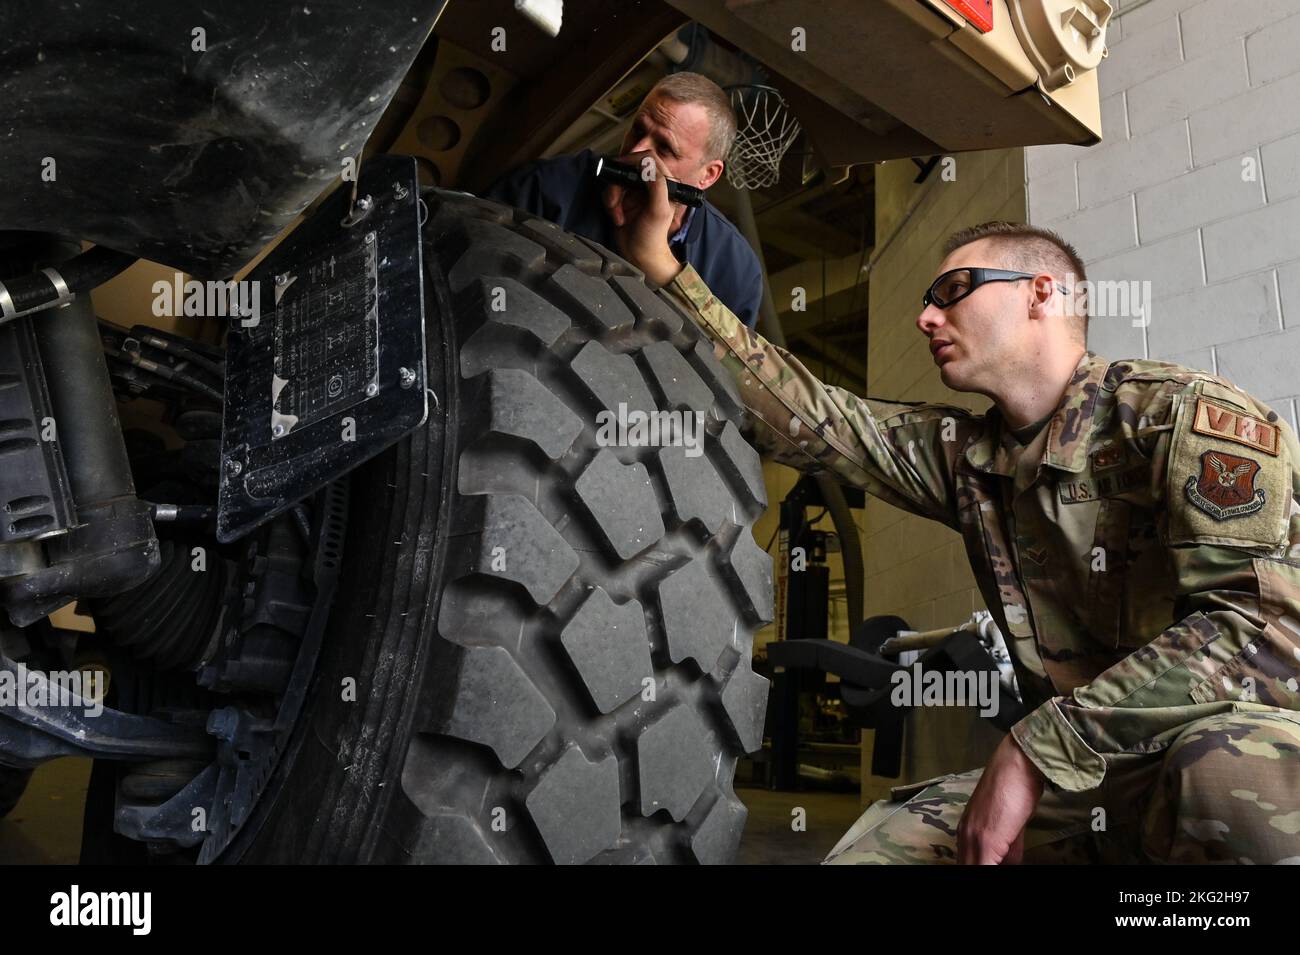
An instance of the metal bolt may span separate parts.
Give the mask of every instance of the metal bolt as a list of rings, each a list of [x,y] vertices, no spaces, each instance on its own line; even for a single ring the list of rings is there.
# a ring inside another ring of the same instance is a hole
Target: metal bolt
[[[358,199],[355,204],[357,209],[361,210],[363,212],[368,212],[371,208],[373,204],[372,198],[369,194]]]
[[[376,232],[370,231],[365,236],[365,241],[367,244],[371,244],[375,242],[376,236]]]
[[[372,382],[366,386],[365,392],[368,397],[373,397],[377,395],[379,391],[379,387],[376,383]]]
[[[274,436],[279,437],[285,433],[285,429],[283,423],[277,423],[273,426],[272,431]]]
[[[235,476],[239,475],[242,471],[242,464],[237,460],[232,458],[227,460],[227,469],[230,475]]]
[[[399,372],[400,386],[404,389],[410,388],[416,381],[416,372],[406,367],[400,367]]]
[[[274,277],[274,281],[277,286],[287,285],[289,278],[288,272],[278,274]]]
[[[212,711],[209,716],[206,729],[209,734],[228,741],[232,739],[236,732],[238,721],[237,714],[229,708],[224,708],[219,710]]]

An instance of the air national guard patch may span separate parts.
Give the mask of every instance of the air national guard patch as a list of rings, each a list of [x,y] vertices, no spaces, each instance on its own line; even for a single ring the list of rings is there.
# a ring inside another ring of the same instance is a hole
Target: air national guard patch
[[[1219,522],[1252,514],[1262,509],[1266,501],[1266,491],[1253,486],[1260,467],[1258,463],[1250,459],[1217,451],[1206,451],[1201,456],[1201,473],[1188,478],[1185,487],[1186,494],[1191,503]]]

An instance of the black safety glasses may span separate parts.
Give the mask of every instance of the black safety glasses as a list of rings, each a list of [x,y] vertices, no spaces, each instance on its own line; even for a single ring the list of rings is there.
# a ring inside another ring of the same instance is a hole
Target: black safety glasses
[[[937,278],[927,290],[923,298],[923,307],[933,304],[939,308],[944,309],[969,295],[982,285],[990,282],[1015,281],[1034,278],[1034,273],[1028,273],[989,268],[957,268],[944,273]]]

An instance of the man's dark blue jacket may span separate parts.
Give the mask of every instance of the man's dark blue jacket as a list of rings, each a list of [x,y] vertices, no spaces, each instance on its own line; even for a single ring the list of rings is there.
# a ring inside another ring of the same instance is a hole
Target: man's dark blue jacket
[[[602,187],[595,178],[596,156],[588,149],[578,154],[539,160],[517,168],[492,186],[485,197],[521,208],[614,250],[618,250],[613,224],[602,206]],[[756,255],[736,227],[706,200],[691,216],[684,237],[674,236],[669,246],[678,260],[691,263],[716,297],[752,329],[756,323],[762,292],[761,269]]]

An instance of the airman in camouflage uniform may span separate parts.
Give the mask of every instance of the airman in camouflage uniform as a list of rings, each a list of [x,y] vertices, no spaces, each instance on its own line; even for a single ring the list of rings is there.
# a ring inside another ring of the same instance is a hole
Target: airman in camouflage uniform
[[[796,358],[747,329],[715,299],[690,265],[665,288],[692,315],[738,383],[755,425],[750,439],[768,458],[805,471],[829,468],[848,484],[961,532],[983,597],[1007,639],[1029,714],[1011,733],[1048,784],[1024,833],[1025,861],[1300,862],[1300,451],[1293,431],[1269,408],[1220,377],[1146,359],[1111,362],[1085,352],[1050,422],[1022,446],[994,409],[984,416],[944,405],[908,405],[865,399],[821,382]],[[958,821],[980,775],[977,770],[904,787],[868,810],[827,860],[839,862],[952,862]]]

